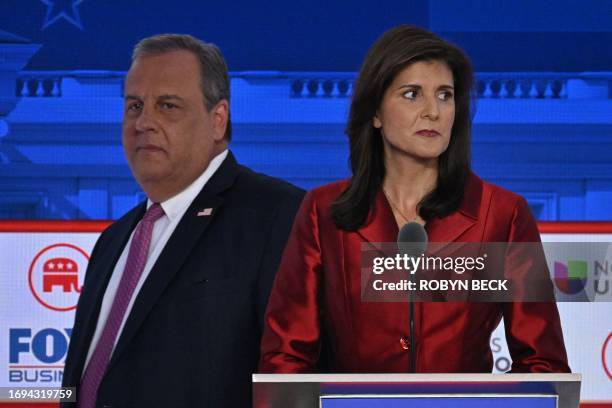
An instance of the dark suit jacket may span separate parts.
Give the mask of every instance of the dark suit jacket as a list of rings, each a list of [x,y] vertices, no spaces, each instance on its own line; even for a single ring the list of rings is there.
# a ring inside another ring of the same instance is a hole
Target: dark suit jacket
[[[303,191],[285,182],[256,173],[237,164],[231,152],[190,206],[163,250],[135,301],[99,389],[98,407],[251,407],[251,374],[256,372],[264,313],[271,285],[296,211],[303,196]],[[142,204],[128,213],[103,232],[93,250],[79,302],[64,371],[63,386],[78,386],[106,287],[114,267],[132,231],[143,215],[146,207]],[[197,212],[205,208],[213,208],[211,216],[196,216]]]
[[[346,187],[346,180],[319,188],[307,194],[297,215],[269,301],[263,338],[260,372],[291,373],[317,371],[321,349],[329,358],[323,364],[330,372],[409,372],[409,315],[407,303],[375,303],[361,302],[360,253],[362,242],[395,242],[399,229],[383,193],[379,192],[368,222],[355,233],[337,229],[331,218],[330,205]],[[416,302],[415,306],[416,372],[491,372],[493,363],[489,342],[491,334],[503,316],[507,340],[513,361],[512,372],[569,372],[557,307],[554,303],[504,303]],[[540,240],[536,224],[524,199],[508,191],[482,181],[472,173],[467,184],[463,202],[458,210],[448,216],[431,220],[425,227],[431,242],[531,242]],[[533,272],[527,263],[525,272]]]

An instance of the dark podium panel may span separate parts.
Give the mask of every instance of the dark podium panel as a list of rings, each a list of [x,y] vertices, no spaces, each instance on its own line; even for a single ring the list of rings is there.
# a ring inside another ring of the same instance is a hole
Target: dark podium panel
[[[492,408],[524,407],[529,408],[579,408],[581,374],[575,374],[254,374],[253,379],[254,408],[398,408],[402,407],[419,408]]]

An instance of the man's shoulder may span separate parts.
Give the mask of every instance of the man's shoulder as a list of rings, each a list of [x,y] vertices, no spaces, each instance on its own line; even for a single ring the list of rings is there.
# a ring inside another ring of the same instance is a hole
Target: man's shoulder
[[[294,201],[300,201],[305,194],[304,190],[284,180],[261,173],[255,171],[243,165],[239,165],[239,173],[231,190],[236,194],[244,195],[246,200],[250,198],[259,201],[273,202]]]

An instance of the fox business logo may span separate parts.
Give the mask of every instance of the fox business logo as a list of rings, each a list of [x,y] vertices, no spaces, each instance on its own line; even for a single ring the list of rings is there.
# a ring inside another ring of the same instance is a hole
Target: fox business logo
[[[29,328],[9,328],[9,361],[8,380],[12,383],[61,383],[63,372],[64,364],[72,329],[65,329],[45,328],[36,332]]]
[[[47,247],[38,252],[30,266],[28,276],[28,281],[31,292],[35,299],[46,308],[55,311],[70,311],[76,308],[81,289],[82,282],[89,259],[89,255],[82,249],[74,245],[66,243],[59,243]]]

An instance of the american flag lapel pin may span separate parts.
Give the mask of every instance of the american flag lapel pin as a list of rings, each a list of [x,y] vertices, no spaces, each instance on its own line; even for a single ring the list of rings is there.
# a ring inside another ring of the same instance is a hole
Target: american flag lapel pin
[[[202,216],[210,216],[212,213],[212,208],[205,208],[201,210],[197,213],[197,216],[201,217]]]

